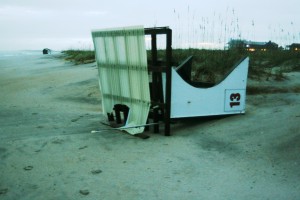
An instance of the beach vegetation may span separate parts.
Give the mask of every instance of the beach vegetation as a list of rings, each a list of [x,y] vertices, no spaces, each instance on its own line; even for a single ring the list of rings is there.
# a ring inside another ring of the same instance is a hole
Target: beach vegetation
[[[281,81],[286,79],[284,73],[294,71],[300,71],[300,53],[292,51],[284,50],[261,51],[253,52],[249,52],[242,49],[216,50],[194,49],[189,49],[173,49],[172,54],[173,60],[172,64],[175,66],[178,65],[191,55],[193,56],[192,73],[192,77],[193,81],[216,82],[222,78],[231,68],[243,58],[247,56],[250,56],[249,71],[249,78],[256,80],[270,80]],[[62,52],[64,59],[75,63],[76,64],[83,64],[95,62],[95,52],[91,50],[67,50]],[[164,60],[165,52],[164,50],[158,50],[158,59],[162,61]],[[151,58],[151,51],[147,51],[148,58]]]
[[[64,59],[72,62],[76,64],[84,64],[91,63],[95,62],[95,52],[91,50],[64,50],[66,51],[62,51],[63,57]]]

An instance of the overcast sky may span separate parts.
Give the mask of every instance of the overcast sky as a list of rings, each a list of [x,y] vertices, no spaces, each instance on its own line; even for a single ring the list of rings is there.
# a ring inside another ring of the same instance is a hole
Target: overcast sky
[[[151,0],[147,1],[137,0],[114,1],[90,0],[0,0],[0,50],[38,50],[46,47],[54,50],[73,49],[92,49],[91,30],[104,28],[142,25],[146,27],[161,26],[168,26],[173,29],[173,47],[215,47],[224,45],[231,38],[237,38],[256,41],[267,41],[271,40],[281,45],[287,45],[293,42],[300,43],[300,0],[294,0],[277,1],[271,0],[251,0],[247,1],[235,0],[174,0],[170,1],[158,0]]]

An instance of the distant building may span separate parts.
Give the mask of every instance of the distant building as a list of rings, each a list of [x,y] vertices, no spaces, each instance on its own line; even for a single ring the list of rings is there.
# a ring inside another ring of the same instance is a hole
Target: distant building
[[[51,54],[51,50],[47,48],[46,48],[45,49],[44,48],[42,52],[44,53],[42,54]]]
[[[260,51],[277,50],[278,48],[278,44],[275,43],[270,41],[268,42],[258,42],[242,40],[233,40],[233,39],[228,43],[229,45],[229,49],[237,48],[242,49],[253,52],[256,51]]]
[[[300,51],[300,43],[292,43],[292,44],[287,46],[288,48],[288,50],[295,51]]]
[[[231,39],[228,44],[228,48],[231,49],[245,49],[246,47],[246,42],[248,41],[244,40],[236,39]]]

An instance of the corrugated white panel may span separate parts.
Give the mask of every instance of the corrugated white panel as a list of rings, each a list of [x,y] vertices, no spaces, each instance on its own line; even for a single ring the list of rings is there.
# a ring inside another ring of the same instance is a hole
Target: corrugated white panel
[[[147,119],[150,107],[150,97],[146,50],[145,45],[144,27],[140,26],[135,27],[127,27],[115,29],[96,30],[92,31],[92,35],[95,49],[99,75],[99,82],[102,95],[102,104],[104,113],[112,113],[114,104],[125,104],[130,108],[128,118],[125,127],[131,127],[145,124]],[[131,134],[136,134],[144,131],[144,127],[125,129]]]

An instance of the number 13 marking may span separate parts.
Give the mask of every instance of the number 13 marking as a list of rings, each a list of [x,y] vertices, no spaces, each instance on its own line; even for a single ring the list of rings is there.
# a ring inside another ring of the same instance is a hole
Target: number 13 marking
[[[233,106],[239,106],[240,104],[240,100],[241,96],[240,93],[234,93],[230,95],[230,100],[231,100],[230,105],[231,109]]]

